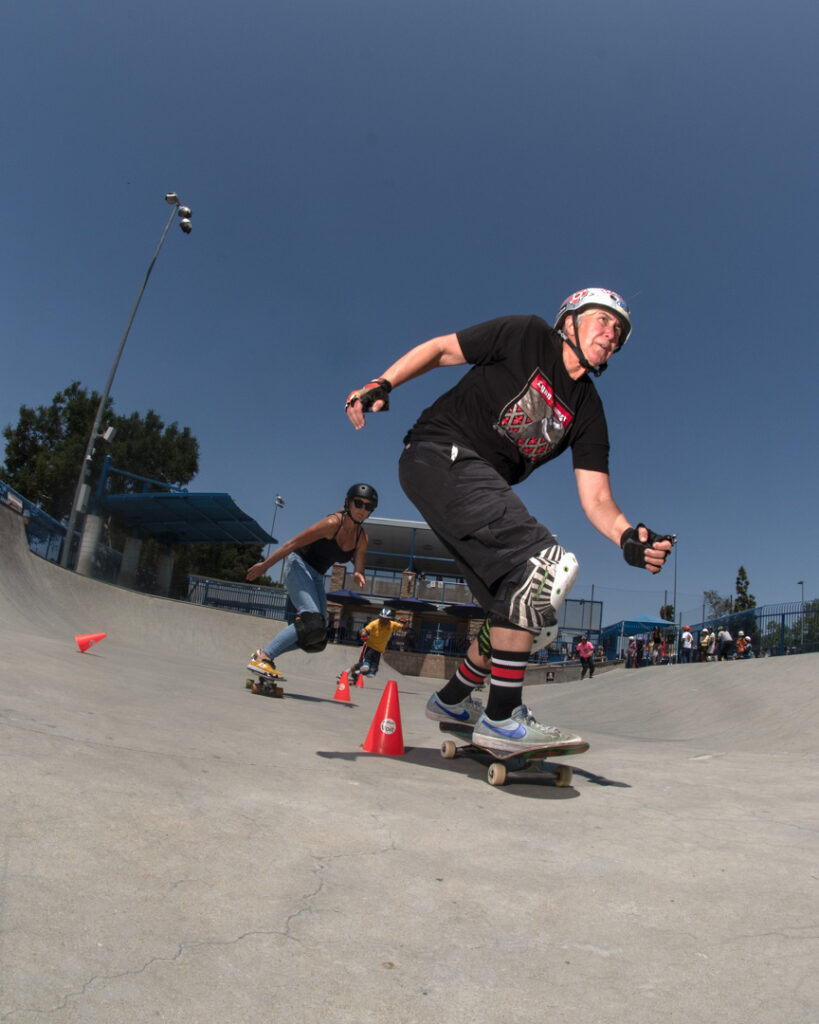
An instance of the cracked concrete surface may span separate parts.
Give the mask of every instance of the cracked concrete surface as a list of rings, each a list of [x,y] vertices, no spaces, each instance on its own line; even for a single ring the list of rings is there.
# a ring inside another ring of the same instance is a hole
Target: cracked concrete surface
[[[540,717],[579,731],[592,743],[589,753],[574,759],[574,784],[558,790],[544,772],[530,771],[500,790],[486,785],[484,767],[465,759],[442,761],[439,735],[422,710],[436,681],[398,676],[387,667],[346,705],[332,700],[335,677],[350,651],[287,656],[284,700],[258,698],[244,689],[246,657],[277,624],[132,594],[66,573],[27,552],[19,518],[0,507],[0,1022],[11,1024],[273,1024],[488,1024],[561,1018],[588,1024],[684,1019],[687,1024],[819,1024],[817,782],[817,655],[744,663],[611,672],[582,683],[532,687],[526,698]],[[393,759],[360,750],[388,678],[397,678],[406,753]],[[108,639],[80,656],[73,634],[105,630]]]

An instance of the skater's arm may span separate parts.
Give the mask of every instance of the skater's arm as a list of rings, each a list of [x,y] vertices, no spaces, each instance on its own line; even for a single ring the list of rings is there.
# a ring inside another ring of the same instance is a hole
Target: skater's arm
[[[274,551],[265,559],[253,565],[247,570],[246,578],[250,583],[265,573],[268,569],[294,551],[319,539],[332,537],[338,528],[339,520],[338,514],[336,513],[324,518],[301,532]]]
[[[631,525],[626,518],[613,498],[609,475],[605,473],[595,471],[576,469],[575,474],[579,497],[582,509],[589,520],[598,531],[619,546],[620,535]]]
[[[453,333],[431,339],[416,346],[391,365],[377,380],[386,383],[392,389],[437,367],[461,365],[466,363],[457,335]],[[348,418],[356,429],[361,429],[365,422],[365,411],[379,412],[386,407],[386,398],[379,398],[370,405],[366,402],[366,387],[351,392],[345,407]],[[365,397],[362,406],[362,393]]]
[[[354,569],[354,579],[362,590],[366,582],[365,575],[366,556],[368,547],[368,538],[366,532],[362,530],[354,555],[353,563]]]
[[[631,525],[614,500],[608,474],[595,471],[576,469],[575,474],[581,506],[588,519],[598,531],[619,546],[626,531],[631,529]],[[654,575],[660,571],[671,548],[671,540],[657,540],[645,548],[645,568]],[[647,544],[649,539],[649,530],[641,524],[638,530],[639,540],[642,544]]]

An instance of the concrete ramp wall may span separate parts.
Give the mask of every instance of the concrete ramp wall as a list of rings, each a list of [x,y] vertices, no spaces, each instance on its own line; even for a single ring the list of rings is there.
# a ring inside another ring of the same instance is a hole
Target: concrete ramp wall
[[[74,636],[79,633],[107,632],[109,641],[158,654],[188,652],[195,662],[243,666],[250,652],[270,641],[284,626],[283,622],[221,610],[212,609],[139,593],[85,577],[37,557],[28,548],[23,517],[5,506],[0,506],[0,636],[6,634],[13,643],[35,645],[38,640],[63,641],[75,651]],[[352,661],[354,648],[345,647],[326,653],[328,663]],[[290,666],[299,666],[308,656],[299,651],[287,656]]]

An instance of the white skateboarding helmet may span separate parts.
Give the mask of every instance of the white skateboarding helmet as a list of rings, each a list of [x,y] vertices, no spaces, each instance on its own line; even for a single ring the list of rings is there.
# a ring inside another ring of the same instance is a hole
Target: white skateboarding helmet
[[[622,325],[622,333],[616,351],[624,345],[631,332],[631,320],[629,307],[624,299],[617,293],[608,289],[597,287],[592,287],[577,291],[564,300],[557,314],[554,327],[560,331],[567,316],[571,314],[575,316],[589,308],[603,308],[611,311],[617,316]]]

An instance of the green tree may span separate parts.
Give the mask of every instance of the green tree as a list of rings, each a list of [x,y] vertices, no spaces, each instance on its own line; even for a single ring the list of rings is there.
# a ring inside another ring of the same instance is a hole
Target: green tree
[[[734,611],[743,611],[752,609],[756,607],[756,599],[754,595],[749,593],[749,580],[745,568],[740,565],[735,585],[736,599],[734,603]]]
[[[113,464],[130,472],[171,485],[181,486],[187,484],[195,475],[198,470],[198,443],[187,427],[180,429],[175,422],[166,426],[154,410],[148,410],[143,419],[136,411],[128,417],[117,416],[112,420],[117,432],[109,448]],[[141,486],[122,477],[117,483],[117,490],[128,490],[130,482],[137,490]]]
[[[76,381],[55,395],[50,406],[40,406],[36,409],[21,405],[17,426],[8,425],[2,430],[6,445],[4,465],[0,466],[0,477],[26,497],[39,502],[46,511],[59,520],[69,514],[80,469],[100,398],[98,392],[89,393]],[[175,422],[167,427],[152,409],[142,418],[136,412],[127,417],[115,415],[109,397],[99,430],[112,426],[117,430],[112,442],[97,444],[89,479],[92,488],[97,480],[104,456],[108,451],[115,465],[132,473],[180,486],[188,483],[198,471],[198,443],[187,427],[180,429]]]
[[[16,428],[9,425],[2,430],[5,441],[5,463],[0,469],[0,477],[30,500],[39,501],[44,509],[56,518],[66,515],[70,509],[75,486],[100,397],[96,392],[89,396],[75,381],[66,390],[56,393],[50,407],[40,406],[36,410],[21,405]],[[109,401],[103,420],[103,428],[111,423],[111,405]]]
[[[673,604],[665,604],[660,608],[659,617],[668,621],[671,622],[675,621],[675,609]]]
[[[176,565],[187,574],[206,576],[211,578],[244,583],[248,567],[262,559],[262,545],[220,544],[189,544],[178,546],[175,550]],[[255,581],[256,585],[269,586],[274,584],[268,577],[264,576]]]
[[[718,618],[731,613],[733,602],[732,597],[721,597],[716,590],[707,590],[703,592],[703,597],[706,607],[710,612],[709,617]]]

